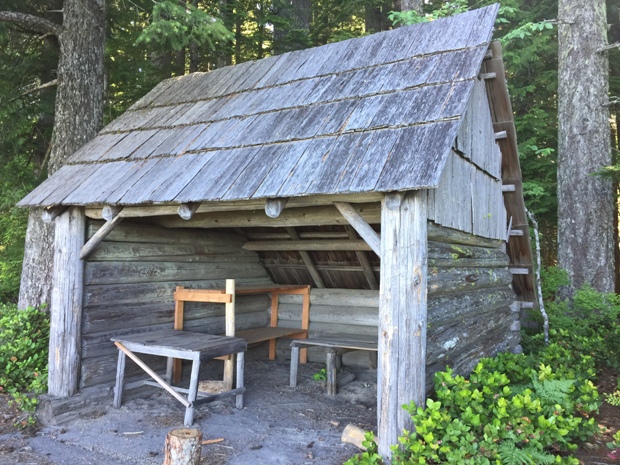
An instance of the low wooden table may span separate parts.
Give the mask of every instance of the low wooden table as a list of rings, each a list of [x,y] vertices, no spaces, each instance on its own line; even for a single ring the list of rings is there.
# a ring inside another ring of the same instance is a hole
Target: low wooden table
[[[200,404],[214,401],[227,397],[236,396],[236,408],[243,408],[244,378],[244,354],[247,349],[247,343],[245,339],[240,338],[199,333],[171,329],[124,336],[111,339],[119,349],[116,382],[114,393],[114,408],[120,408],[123,388],[130,389],[145,385],[149,385],[161,387],[167,391],[182,404],[186,407],[184,424],[189,427],[193,423],[194,407]],[[237,381],[236,388],[219,394],[199,393],[198,388],[200,365],[200,361],[233,354],[236,354]],[[172,386],[172,358],[192,361],[192,368],[189,389]],[[124,376],[126,356],[130,358],[144,370],[154,381],[149,379],[137,381],[124,386]],[[164,379],[151,369],[138,357],[135,353],[163,356],[168,358],[166,374]],[[187,394],[187,398],[183,396],[179,392]]]
[[[356,338],[344,337],[342,338],[315,338],[292,340],[291,345],[290,387],[296,387],[299,361],[299,354],[300,348],[305,347],[318,346],[327,348],[327,359],[326,363],[327,379],[327,395],[335,395],[337,390],[337,378],[336,374],[337,358],[346,352],[355,350],[378,351],[378,346],[376,338]]]

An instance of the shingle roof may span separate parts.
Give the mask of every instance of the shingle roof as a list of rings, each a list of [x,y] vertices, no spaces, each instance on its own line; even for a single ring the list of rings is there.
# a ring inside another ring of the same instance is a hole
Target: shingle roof
[[[206,72],[165,80],[121,116],[103,129],[94,139],[75,153],[61,169],[21,201],[19,205],[59,205],[173,203],[403,190],[436,187],[490,40],[498,4],[451,17],[363,37]]]

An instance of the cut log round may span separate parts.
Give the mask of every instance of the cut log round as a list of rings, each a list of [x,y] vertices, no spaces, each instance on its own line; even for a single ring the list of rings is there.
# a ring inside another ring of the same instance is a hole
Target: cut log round
[[[166,437],[165,450],[165,458],[164,465],[199,465],[201,456],[202,440],[202,432],[196,429],[183,428],[170,431]]]
[[[365,435],[366,431],[352,424],[348,424],[343,431],[341,437],[341,441],[347,443],[352,444],[364,451],[367,449],[362,444],[365,439]]]

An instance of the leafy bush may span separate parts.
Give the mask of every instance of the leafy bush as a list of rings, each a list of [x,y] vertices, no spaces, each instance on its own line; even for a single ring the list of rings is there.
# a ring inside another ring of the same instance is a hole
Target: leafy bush
[[[34,410],[37,402],[31,393],[38,394],[46,391],[47,383],[49,326],[49,317],[44,311],[34,308],[19,310],[14,306],[0,305],[0,392],[9,393],[24,410]]]
[[[393,446],[392,464],[418,463],[423,464],[457,463],[462,464],[578,464],[577,460],[569,456],[576,447],[576,442],[586,439],[599,428],[590,416],[600,405],[598,393],[590,378],[593,374],[591,357],[586,355],[576,359],[567,348],[553,344],[536,355],[502,354],[496,357],[481,360],[468,379],[453,373],[451,369],[435,374],[435,400],[429,398],[425,409],[410,405],[405,407],[412,417],[417,430],[412,433],[406,431],[399,439],[400,446]],[[374,444],[370,444],[367,452],[348,461],[347,465],[381,463]]]

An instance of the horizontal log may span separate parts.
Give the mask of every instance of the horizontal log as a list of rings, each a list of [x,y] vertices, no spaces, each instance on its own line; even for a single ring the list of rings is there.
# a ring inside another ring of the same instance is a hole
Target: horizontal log
[[[478,236],[438,225],[435,223],[429,220],[427,227],[429,241],[445,242],[446,243],[468,245],[491,248],[497,248],[502,245],[503,241],[498,239],[491,239]]]
[[[116,350],[115,346],[110,342],[110,338],[154,331],[170,329],[172,325],[170,322],[165,324],[148,326],[137,328],[123,329],[93,334],[84,335],[82,339],[82,358],[85,359],[104,356],[105,355],[114,355]],[[221,316],[213,316],[200,319],[185,321],[184,330],[200,332],[211,334],[225,334],[225,317]],[[254,328],[267,326],[269,321],[269,316],[266,310],[257,312],[238,314],[235,322],[237,331]]]
[[[253,251],[371,251],[370,246],[363,240],[281,240],[273,240],[269,241],[251,241],[247,242],[243,245],[243,249]]]
[[[236,245],[240,247],[246,240],[243,235],[231,231],[223,232],[208,230],[203,231],[194,229],[170,229],[157,226],[132,223],[127,220],[116,227],[106,238],[106,242],[127,242],[169,244],[202,245],[208,246],[214,243],[226,243],[232,245]],[[105,222],[94,220],[90,220],[87,230],[87,237],[91,237]]]
[[[326,205],[332,205],[334,201],[349,202],[358,203],[379,202],[381,198],[381,193],[366,193],[364,194],[326,195],[320,195],[292,198],[289,200],[288,207],[293,208]],[[265,200],[258,200],[226,201],[214,202],[203,202],[196,213],[203,213],[233,211],[264,210]],[[169,204],[165,205],[126,206],[121,214],[125,218],[137,217],[147,217],[171,215],[177,215],[179,204]],[[101,207],[94,206],[86,209],[86,217],[94,219],[101,219]]]
[[[187,280],[208,280],[219,279],[223,277],[246,278],[268,278],[266,271],[259,263],[245,263],[241,265],[237,262],[219,263],[197,262],[162,262],[158,261],[148,262],[123,262],[103,261],[101,262],[87,262],[85,268],[85,285],[133,283],[145,283]]]
[[[513,184],[505,184],[503,185],[502,186],[502,192],[515,192],[516,190],[516,186]]]
[[[119,215],[123,209],[123,207],[121,206],[111,206],[107,205],[109,206],[104,206],[102,209],[101,215],[104,220],[109,221],[113,219]]]
[[[58,206],[45,208],[42,210],[41,217],[43,222],[48,224],[52,222],[55,218],[59,216],[66,211],[70,207],[63,205]]]
[[[80,259],[84,260],[88,257],[97,249],[99,245],[105,238],[119,223],[123,221],[123,217],[116,216],[115,217],[107,221],[102,227],[98,229],[96,233],[88,239],[88,240],[83,246],[80,251]]]
[[[454,244],[449,244],[441,242],[431,241],[428,244],[428,267],[486,267],[490,268],[499,267],[507,267],[510,262],[508,255],[498,248],[492,248]]]
[[[150,302],[167,301],[172,298],[173,293],[177,285],[198,289],[215,289],[224,287],[224,279],[217,280],[207,280],[185,281],[139,284],[90,285],[85,288],[84,297],[84,306],[103,305],[112,305],[133,304]],[[236,280],[239,287],[256,287],[270,284],[272,283],[262,278],[245,278]]]
[[[175,261],[177,257],[203,257],[203,261],[207,259],[215,261],[249,261],[258,260],[257,254],[242,249],[233,245],[217,243],[207,246],[202,245],[174,244],[132,243],[109,242],[102,242],[89,257],[88,261]]]
[[[117,305],[100,305],[92,307],[86,307],[83,312],[82,335],[162,324],[172,324],[174,312],[174,303],[171,297],[168,301],[164,301],[139,304]],[[184,310],[184,320],[188,321],[207,317],[224,316],[225,306],[221,304],[195,303],[186,303]],[[246,296],[237,296],[235,308],[236,314],[241,314],[254,312],[267,311],[270,306],[270,298],[266,295],[250,295]]]
[[[326,289],[312,289],[310,293],[310,298],[311,306],[318,305],[331,305],[335,302],[346,302],[349,307],[371,307],[378,308],[379,304],[379,292],[376,290]],[[285,295],[280,295],[279,300],[280,304],[286,304],[301,305],[301,296]]]
[[[105,384],[112,386],[114,384],[116,375],[117,354],[83,360],[81,366],[80,385],[80,389]],[[166,362],[165,358],[155,356],[146,355],[139,357],[154,370],[161,373],[166,368]],[[130,379],[137,376],[144,378],[147,376],[142,369],[135,364],[132,360],[126,359],[125,376],[126,383]],[[113,346],[117,353],[119,351]]]
[[[287,198],[277,198],[275,199],[267,199],[265,203],[265,214],[271,218],[277,218],[281,214],[285,207],[289,199]]]
[[[507,269],[497,268],[493,269],[467,268],[459,268],[445,269],[429,268],[428,284],[427,291],[429,296],[462,292],[475,289],[482,289],[498,287],[510,288],[512,281],[512,275]]]
[[[311,231],[307,232],[298,232],[300,239],[346,239],[350,236],[344,231]],[[256,232],[249,228],[245,233],[248,239],[257,241],[268,240],[290,239],[290,235],[288,233],[272,232]]]
[[[328,206],[292,208],[290,203],[287,208],[276,218],[270,218],[261,210],[220,212],[216,213],[197,213],[191,220],[186,222],[177,217],[167,216],[153,218],[153,222],[161,226],[172,228],[182,227],[199,228],[225,228],[248,227],[275,227],[329,225],[345,225],[349,223],[334,206]],[[353,206],[369,224],[380,224],[380,203],[353,204]]]
[[[455,294],[450,294],[428,299],[428,320],[430,325],[439,327],[450,324],[456,324],[469,318],[476,317],[491,311],[508,306],[514,299],[514,292],[508,288],[502,289],[493,288]],[[371,326],[376,327],[378,323],[378,306],[372,307],[354,307],[346,298],[329,300],[321,304],[312,301],[312,290],[311,299],[310,321],[313,323],[344,324],[351,326],[350,333],[355,334],[358,326]],[[279,315],[281,319],[299,324],[300,320],[299,304],[281,303],[279,309]]]

